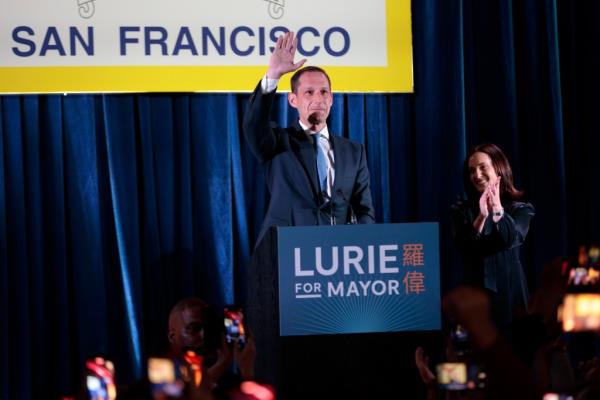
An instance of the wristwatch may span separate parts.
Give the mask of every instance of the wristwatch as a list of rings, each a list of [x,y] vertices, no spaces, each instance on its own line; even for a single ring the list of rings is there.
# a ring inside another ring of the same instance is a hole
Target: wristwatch
[[[502,217],[504,214],[504,210],[502,207],[500,210],[496,211],[492,211],[492,216],[495,217]]]

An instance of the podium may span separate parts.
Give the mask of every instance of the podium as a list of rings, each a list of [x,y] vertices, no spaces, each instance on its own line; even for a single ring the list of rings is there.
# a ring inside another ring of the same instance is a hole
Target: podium
[[[441,320],[439,269],[439,236],[437,223],[411,223],[405,224],[339,225],[334,226],[272,227],[255,250],[249,267],[246,314],[253,331],[257,347],[256,378],[274,384],[283,399],[348,395],[363,395],[371,397],[375,392],[384,395],[393,391],[370,387],[378,380],[369,378],[369,372],[382,375],[365,364],[379,364],[386,359],[376,355],[383,350],[393,355],[392,349],[411,344],[409,337],[423,339],[425,332],[439,332]],[[331,389],[326,393],[316,393],[310,389],[325,385]],[[401,351],[407,354],[414,352],[414,348],[409,351]],[[407,366],[398,367],[399,372]]]

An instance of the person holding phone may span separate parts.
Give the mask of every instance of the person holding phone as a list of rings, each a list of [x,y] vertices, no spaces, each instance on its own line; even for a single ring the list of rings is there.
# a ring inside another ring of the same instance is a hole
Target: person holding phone
[[[463,258],[465,284],[484,288],[490,297],[493,320],[502,331],[509,332],[517,309],[526,311],[528,296],[527,282],[520,260],[520,251],[529,230],[530,221],[535,215],[534,208],[531,204],[519,201],[524,193],[515,188],[511,166],[501,149],[494,144],[486,143],[472,148],[465,159],[463,167],[463,179],[467,197],[452,206],[451,211],[454,240]]]
[[[248,380],[253,379],[256,354],[255,344],[251,336],[247,335],[244,347],[228,344],[224,334],[221,322],[208,304],[201,299],[192,297],[181,300],[171,309],[168,327],[168,337],[170,345],[170,353],[174,356],[181,356],[185,350],[190,349],[205,356],[207,371],[212,382],[229,384],[231,382],[239,380],[226,374],[234,361],[239,369],[241,380]]]

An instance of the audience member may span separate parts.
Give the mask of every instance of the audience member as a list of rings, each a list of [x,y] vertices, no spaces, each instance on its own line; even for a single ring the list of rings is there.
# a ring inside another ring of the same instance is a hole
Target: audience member
[[[245,345],[242,349],[234,343],[230,345],[226,342],[223,331],[222,320],[216,317],[216,313],[202,300],[197,298],[187,298],[178,302],[172,309],[169,316],[168,336],[171,355],[180,356],[184,350],[191,349],[204,355],[208,373],[212,381],[218,384],[232,384],[244,380],[252,380],[254,376],[254,363],[256,355],[256,351],[253,338],[250,334]],[[235,374],[227,374],[234,361],[239,371],[239,377]]]

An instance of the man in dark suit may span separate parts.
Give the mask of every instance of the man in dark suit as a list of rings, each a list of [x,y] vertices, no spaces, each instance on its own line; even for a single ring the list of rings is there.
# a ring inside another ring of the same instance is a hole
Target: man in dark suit
[[[258,242],[270,226],[326,225],[352,223],[375,223],[370,190],[370,179],[364,147],[360,144],[329,133],[326,122],[333,100],[330,80],[325,71],[317,67],[301,68],[306,60],[294,61],[297,43],[292,31],[279,37],[269,61],[267,73],[254,91],[245,114],[243,128],[245,137],[253,153],[265,167],[267,183],[271,196],[267,212],[259,235]],[[288,103],[298,110],[299,121],[289,128],[282,128],[270,121],[270,114],[278,81],[284,74],[295,71],[291,81],[292,90],[288,95]]]

